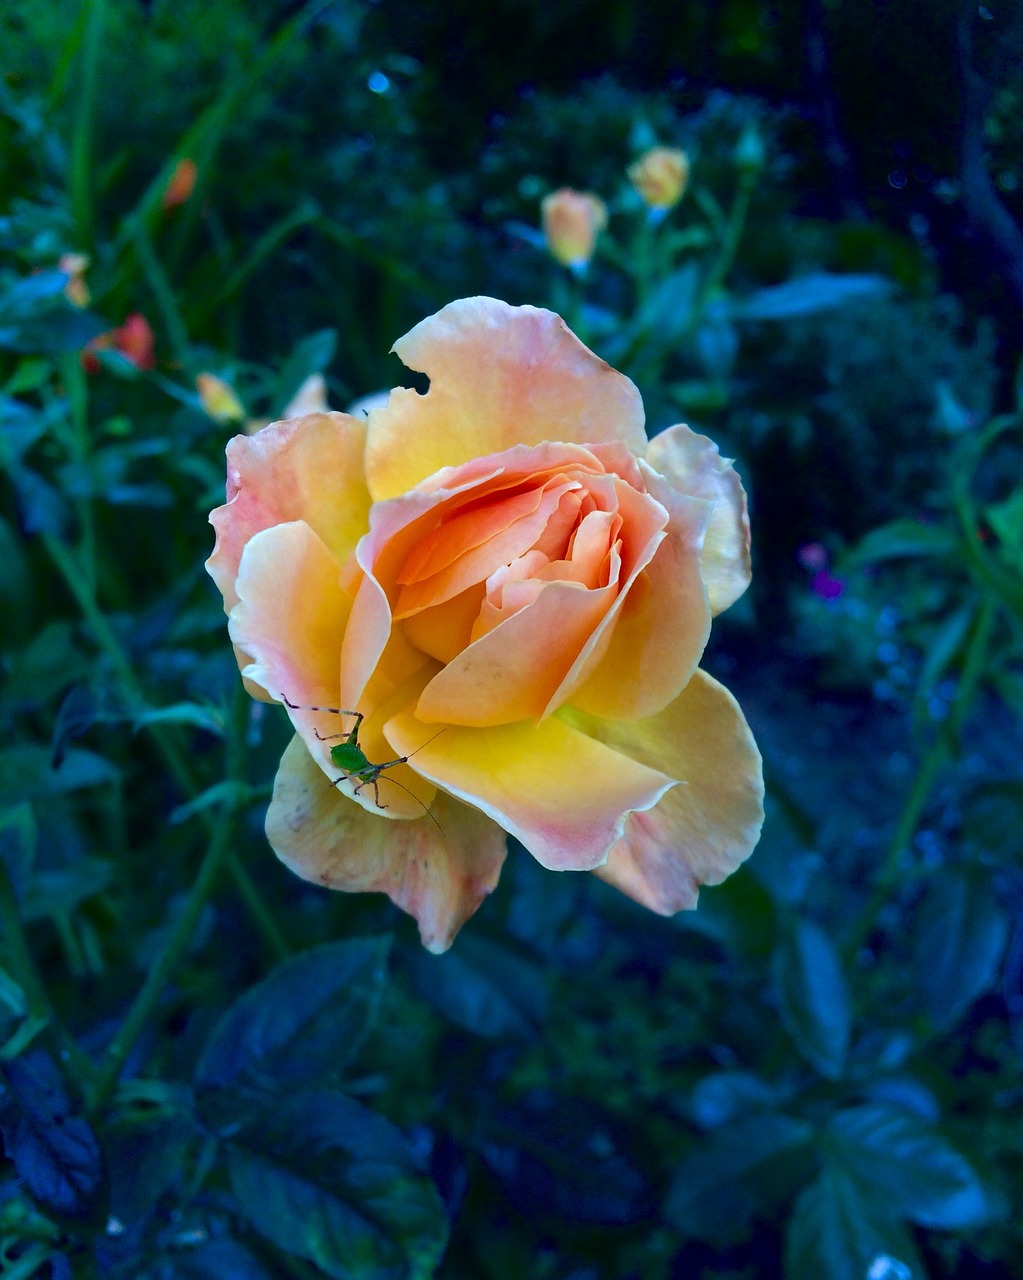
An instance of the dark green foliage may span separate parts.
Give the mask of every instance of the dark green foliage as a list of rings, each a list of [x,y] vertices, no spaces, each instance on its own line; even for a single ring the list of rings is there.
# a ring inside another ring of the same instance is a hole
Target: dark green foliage
[[[961,55],[952,4],[836,5],[505,3],[490,5],[94,1],[16,2],[0,12],[0,834],[0,1270],[24,1280],[430,1280],[1012,1280],[1023,1273],[1023,835],[1023,400],[1013,274],[975,201],[983,179],[959,172]],[[212,544],[205,514],[223,499],[225,441],[244,425],[205,412],[195,377],[210,372],[231,385],[249,425],[281,416],[310,375],[322,375],[334,407],[405,377],[387,351],[399,335],[445,301],[474,291],[551,307],[642,389],[651,434],[684,417],[738,456],[753,508],[754,591],[716,624],[706,668],[734,688],[764,751],[769,794],[766,833],[749,863],[675,921],[657,918],[587,875],[549,874],[514,846],[498,889],[439,958],[379,895],[332,895],[285,872],[267,850],[261,821],[288,730],[278,711],[240,695],[220,601],[201,569]],[[1018,18],[992,3],[971,22],[988,174],[1007,217],[1021,219]],[[538,202],[562,184],[595,191],[611,215],[586,276],[570,278],[545,255]],[[650,218],[624,169],[654,143],[686,147],[693,164],[687,196],[663,219]],[[113,343],[82,362],[82,348],[135,313],[152,326],[154,368]],[[193,197],[164,209],[165,185],[182,157],[199,166]],[[60,258],[88,252],[89,305],[75,305]],[[906,76],[906,30],[929,52]]]

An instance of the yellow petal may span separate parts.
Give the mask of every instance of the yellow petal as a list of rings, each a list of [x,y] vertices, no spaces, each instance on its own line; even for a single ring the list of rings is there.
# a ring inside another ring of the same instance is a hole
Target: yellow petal
[[[648,908],[666,916],[696,904],[699,885],[720,883],[751,853],[757,842],[763,819],[762,759],[741,711],[729,691],[699,670],[679,697],[657,715],[639,721],[607,721],[568,713],[576,727],[630,758],[656,769],[668,770],[682,783],[664,795],[655,807],[633,815],[598,875]]]
[[[339,691],[341,646],[353,603],[340,586],[339,566],[321,538],[305,523],[297,520],[260,531],[251,538],[244,549],[236,581],[238,601],[228,618],[232,641],[251,658],[242,674],[265,690],[274,700],[313,705],[335,704]]]
[[[365,810],[329,786],[301,740],[296,735],[282,757],[266,822],[266,835],[277,856],[299,876],[330,888],[353,892],[382,892],[418,922],[423,943],[432,952],[446,951],[461,926],[496,886],[506,851],[506,833],[483,814],[440,794],[433,809],[442,831],[425,816],[415,821],[395,822]]]
[[[651,441],[647,454],[647,462],[678,491],[705,499],[713,504],[701,555],[701,563],[713,616],[722,612],[743,594],[751,580],[750,531],[745,492],[731,460],[723,458],[711,440],[680,424],[661,433]]]
[[[516,837],[543,866],[553,870],[589,870],[602,864],[623,831],[630,812],[651,808],[674,783],[673,778],[611,749],[553,716],[537,726],[530,722],[482,729],[451,726],[430,742],[432,729],[407,710],[391,719],[386,726],[387,737],[403,755],[418,749],[414,768],[450,794],[479,809]]]
[[[371,494],[377,500],[402,494],[439,469],[499,452],[517,444],[538,444],[547,440],[583,443],[621,440],[638,455],[646,449],[641,398],[634,385],[586,348],[554,313],[531,307],[515,307],[488,297],[456,301],[412,329],[392,348],[409,368],[429,375],[430,387],[425,395],[401,387],[393,391],[385,408],[370,411],[367,447],[367,473]]]
[[[613,602],[617,585],[591,590],[573,583],[542,582],[535,599],[463,649],[427,685],[417,705],[417,715],[424,721],[476,726],[500,725],[526,719],[539,720],[550,708],[551,701]]]

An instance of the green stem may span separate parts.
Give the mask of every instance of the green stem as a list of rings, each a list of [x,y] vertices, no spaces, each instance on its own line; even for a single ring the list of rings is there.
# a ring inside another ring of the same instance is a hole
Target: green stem
[[[140,708],[144,703],[143,692],[123,647],[78,570],[72,553],[60,540],[48,534],[42,534],[43,542],[72,594],[76,600],[96,642],[106,655],[132,701]],[[290,948],[244,867],[233,855],[229,859],[230,872],[255,921],[275,955],[280,959],[290,954]],[[199,790],[184,759],[164,728],[154,724],[151,728],[157,748],[169,771],[186,796],[194,798]],[[202,815],[209,832],[214,829],[208,815]],[[244,740],[244,732],[238,736]]]
[[[217,817],[210,843],[183,910],[119,1029],[107,1049],[90,1101],[90,1108],[95,1111],[104,1107],[113,1093],[124,1065],[141,1032],[153,1014],[159,999],[189,947],[202,914],[227,858],[234,833],[234,807],[226,803]],[[227,737],[227,760],[226,777],[231,780],[241,780],[245,765],[244,711],[249,703],[240,681],[234,695]]]
[[[5,1267],[2,1273],[2,1280],[29,1280],[36,1276],[42,1266],[55,1255],[51,1245],[38,1244],[27,1250],[13,1263],[9,1267]]]
[[[903,858],[912,841],[937,779],[943,768],[954,756],[961,731],[986,665],[992,632],[998,609],[998,602],[988,595],[979,605],[964,660],[958,688],[945,726],[922,760],[901,812],[884,860],[865,908],[856,921],[846,944],[846,954],[852,958],[870,935],[880,912],[899,879]]]
[[[40,1021],[45,1021],[55,1041],[58,1057],[72,1065],[79,1080],[87,1081],[95,1076],[95,1067],[58,1018],[33,959],[24,930],[14,890],[5,865],[0,859],[0,923],[3,933],[3,949],[12,974],[24,993],[29,1014]]]
[[[92,136],[99,56],[102,49],[102,38],[105,21],[105,0],[91,0],[82,46],[82,63],[80,73],[80,94],[76,107],[71,150],[70,201],[80,247],[87,248],[92,244]]]

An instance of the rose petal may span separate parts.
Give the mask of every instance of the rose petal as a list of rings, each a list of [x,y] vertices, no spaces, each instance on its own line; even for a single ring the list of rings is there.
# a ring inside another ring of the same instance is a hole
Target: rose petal
[[[606,747],[553,716],[538,726],[529,722],[482,729],[451,726],[431,743],[429,727],[408,711],[391,719],[385,728],[389,739],[403,755],[419,748],[414,767],[445,791],[482,810],[520,841],[544,867],[554,870],[587,870],[603,864],[612,845],[621,837],[629,813],[650,808],[675,784],[673,778]]]
[[[342,565],[367,527],[370,501],[363,470],[366,423],[340,413],[320,413],[273,423],[252,436],[240,435],[230,441],[227,448],[228,478],[227,502],[209,516],[218,537],[206,567],[223,594],[227,613],[236,604],[234,581],[244,546],[256,532],[287,521],[304,520],[319,536]]]
[[[707,586],[711,612],[715,616],[735,602],[747,588],[751,579],[750,532],[745,491],[731,460],[723,458],[713,441],[680,424],[661,433],[651,441],[647,454],[647,462],[681,493],[697,496],[713,503],[701,556],[701,565]]]
[[[572,705],[597,716],[636,718],[652,715],[678,695],[696,669],[710,633],[710,614],[700,567],[699,554],[709,508],[706,502],[677,493],[643,463],[650,495],[667,510],[669,518],[664,538],[648,564],[639,563],[639,571],[624,595],[605,651],[595,667],[588,661],[585,681],[567,695]],[[573,672],[568,681],[578,681],[578,674]]]
[[[423,721],[482,727],[505,724],[526,719],[538,720],[547,712],[552,699],[580,652],[612,604],[617,588],[612,586],[591,590],[573,583],[538,583],[536,598],[464,648],[428,683],[417,705],[416,715]]]
[[[406,581],[394,605],[394,618],[400,619],[422,608],[445,602],[472,586],[482,582],[498,569],[526,552],[541,535],[552,517],[556,514],[562,497],[576,487],[574,482],[568,481],[562,484],[541,486],[538,492],[521,496],[532,500],[531,508],[475,546],[468,546],[453,562],[421,580]],[[471,512],[463,518],[456,517],[436,532],[446,531],[455,525],[462,525],[461,532],[467,539],[473,537]],[[511,503],[497,503],[503,508]],[[402,573],[397,580],[402,583]]]
[[[655,807],[630,817],[623,838],[612,848],[607,864],[596,873],[651,910],[667,915],[696,904],[699,885],[720,883],[754,850],[763,820],[762,759],[737,702],[724,687],[699,670],[680,695],[660,713],[642,721],[608,721],[567,713],[575,725],[615,750],[654,769],[668,770],[683,783],[665,794]]]
[[[273,699],[303,704],[334,703],[340,686],[340,649],[353,602],[340,587],[339,565],[326,545],[306,523],[296,520],[256,532],[244,549],[235,584],[238,600],[228,620],[232,641],[252,657],[243,673],[247,679],[261,686]]]
[[[378,776],[376,787],[357,776],[346,782],[344,773],[331,759],[331,748],[356,726],[355,711],[365,711],[357,742],[369,765],[388,764],[398,755],[383,735],[383,723],[397,710],[413,702],[435,667],[428,663],[420,680],[405,689],[393,683],[399,663],[387,669],[392,683],[361,703],[339,701],[341,647],[352,602],[339,585],[338,567],[329,550],[311,529],[300,521],[261,531],[251,539],[243,554],[237,582],[240,599],[229,619],[232,640],[253,657],[242,674],[275,700],[290,703],[289,716],[321,770],[327,785],[340,782],[342,790],[368,811],[398,818],[416,818],[431,806],[436,788],[404,765],[391,766]],[[347,708],[345,714],[309,710],[314,707]],[[414,655],[418,669],[424,666],[423,655]]]
[[[431,386],[425,396],[403,387],[393,391],[386,407],[370,413],[367,447],[367,474],[372,495],[376,501],[406,492],[438,469],[494,454],[515,445],[555,441],[584,442],[622,441],[638,455],[646,449],[642,401],[634,385],[586,348],[554,313],[531,307],[513,307],[492,298],[472,298],[454,302],[413,328],[393,348],[408,368],[428,374]]]
[[[496,885],[506,852],[506,836],[499,826],[478,811],[439,794],[434,809],[441,831],[425,816],[415,821],[391,821],[368,812],[325,784],[322,771],[309,754],[301,738],[295,736],[282,758],[266,820],[266,835],[277,856],[300,877],[331,888],[354,892],[381,892],[418,921],[423,944],[434,953],[446,950],[461,926]]]

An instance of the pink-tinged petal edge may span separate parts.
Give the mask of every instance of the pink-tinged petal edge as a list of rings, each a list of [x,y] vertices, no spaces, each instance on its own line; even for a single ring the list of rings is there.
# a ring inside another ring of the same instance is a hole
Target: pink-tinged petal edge
[[[646,450],[642,401],[634,384],[586,348],[555,313],[532,307],[516,307],[488,297],[457,300],[418,324],[392,348],[408,367],[431,378],[425,395],[406,388],[395,388],[386,406],[370,412],[366,464],[370,491],[376,501],[404,493],[439,469],[501,452],[514,445],[559,441],[579,443],[623,441],[638,456]]]
[[[370,501],[363,470],[366,423],[342,413],[317,413],[273,423],[251,436],[238,435],[227,446],[227,501],[209,516],[216,532],[216,545],[206,567],[224,596],[225,611],[229,613],[237,600],[234,584],[243,550],[253,534],[275,525],[300,519],[310,525],[342,565],[367,527]]]
[[[736,601],[745,591],[751,581],[750,530],[745,491],[731,460],[722,457],[716,445],[709,439],[692,431],[688,426],[678,424],[653,438],[647,452],[647,462],[679,492],[702,498],[712,503],[701,559],[712,614],[716,616]]]
[[[398,907],[418,920],[423,945],[435,954],[447,950],[459,929],[496,885],[506,853],[506,833],[482,813],[440,794],[433,809],[442,830],[425,817],[412,821],[388,821],[365,810],[324,783],[324,775],[297,735],[283,754],[266,820],[266,837],[280,860],[300,877],[329,888],[352,892],[385,892]]]
[[[695,905],[700,884],[719,884],[744,861],[756,845],[763,820],[762,759],[737,702],[727,690],[703,671],[698,671],[679,697],[659,714],[641,721],[606,721],[588,717],[573,717],[575,725],[622,753],[653,768],[670,769],[682,784],[666,793],[654,808],[631,815],[622,837],[597,875],[650,909],[666,916]]]
[[[553,716],[539,725],[527,722],[484,728],[447,727],[434,741],[428,741],[434,726],[422,724],[410,710],[393,717],[386,725],[387,737],[404,756],[416,750],[415,769],[450,794],[483,811],[520,841],[542,865],[552,870],[591,870],[604,862],[612,846],[622,836],[629,813],[653,807],[676,782],[673,777],[623,755]]]

